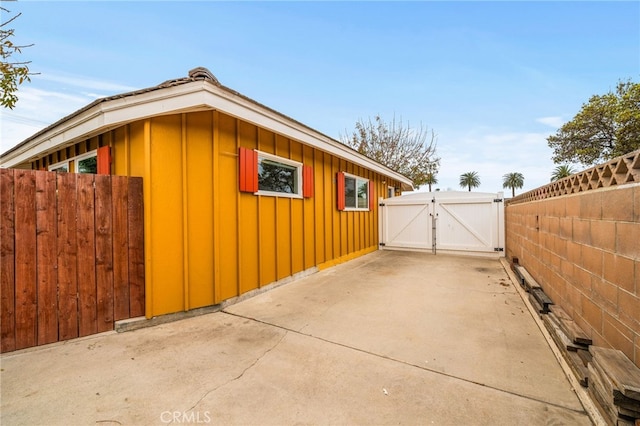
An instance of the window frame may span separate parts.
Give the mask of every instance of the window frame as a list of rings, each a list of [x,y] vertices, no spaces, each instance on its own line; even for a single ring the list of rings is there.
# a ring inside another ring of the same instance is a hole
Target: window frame
[[[98,160],[97,149],[96,149],[72,158],[68,161],[74,161],[74,172],[80,174],[80,173],[85,174],[98,174],[98,166],[97,162]],[[90,173],[80,172],[79,169],[79,162],[94,157],[96,158],[96,172],[94,173]]]
[[[47,170],[51,172],[60,172],[69,173],[71,172],[70,168],[70,164],[71,160],[66,160],[61,162],[60,162],[47,166]],[[63,168],[64,166],[67,170],[62,170],[58,170]]]
[[[395,197],[395,187],[393,186],[388,186],[387,191],[387,192],[388,197],[386,198],[391,198]]]
[[[370,211],[371,199],[370,201],[371,193],[371,189],[370,187],[371,183],[370,179],[348,173],[344,172],[344,192],[341,197],[344,197],[344,211]],[[351,207],[347,205],[347,179],[355,179],[356,190],[355,201],[356,207]],[[358,181],[366,182],[367,186],[366,197],[366,207],[358,207],[358,194],[357,196]]]
[[[258,191],[253,194],[257,195],[301,199],[303,198],[303,163],[261,151],[256,150],[258,157],[257,163],[258,171]],[[294,176],[295,182],[296,192],[292,193],[261,190],[259,188],[259,172],[260,164],[263,159],[296,168],[295,177]]]

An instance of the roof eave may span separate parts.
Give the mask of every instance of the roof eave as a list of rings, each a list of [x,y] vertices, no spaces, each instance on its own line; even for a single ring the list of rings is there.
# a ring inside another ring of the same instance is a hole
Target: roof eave
[[[205,80],[199,80],[168,86],[161,86],[97,100],[37,133],[0,156],[0,166],[10,167],[32,160],[47,152],[53,151],[128,123],[149,118],[155,116],[203,110],[217,110],[272,130],[278,133],[361,165],[401,182],[403,190],[413,190],[410,179],[374,161],[343,144],[315,130],[228,88]]]

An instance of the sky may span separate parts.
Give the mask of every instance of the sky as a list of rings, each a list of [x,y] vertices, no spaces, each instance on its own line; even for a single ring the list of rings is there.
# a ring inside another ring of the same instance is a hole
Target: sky
[[[590,97],[614,90],[618,81],[640,81],[640,2],[514,1],[311,2],[125,1],[35,1],[1,2],[11,13],[3,13],[1,20],[22,13],[12,24],[15,44],[33,44],[14,59],[31,61],[32,81],[19,86],[17,106],[12,110],[0,109],[0,152],[4,152],[46,126],[99,98],[157,85],[163,81],[187,76],[188,70],[200,66],[208,68],[222,84],[337,140],[353,131],[356,122],[380,115],[385,121],[400,120],[411,128],[425,127],[435,133],[441,163],[434,190],[463,190],[458,183],[461,174],[476,170],[482,184],[473,191],[511,193],[502,187],[502,175],[519,171],[526,179],[520,193],[547,184],[555,166],[546,138],[575,116]]]

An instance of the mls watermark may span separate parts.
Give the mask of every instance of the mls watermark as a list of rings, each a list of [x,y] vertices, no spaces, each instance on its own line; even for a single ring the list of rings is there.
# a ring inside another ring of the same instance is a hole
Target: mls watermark
[[[211,413],[208,411],[201,412],[197,411],[163,411],[160,415],[161,422],[167,424],[171,423],[182,424],[206,424],[212,422]]]

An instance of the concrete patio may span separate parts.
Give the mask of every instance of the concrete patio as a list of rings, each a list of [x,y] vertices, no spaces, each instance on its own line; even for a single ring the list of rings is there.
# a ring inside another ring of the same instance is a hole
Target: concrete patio
[[[371,424],[588,425],[592,423],[537,325],[499,260],[404,252],[380,251],[265,292],[218,312],[124,333],[114,332],[7,354],[1,356],[1,425],[47,424],[151,425],[172,423],[229,424]]]

